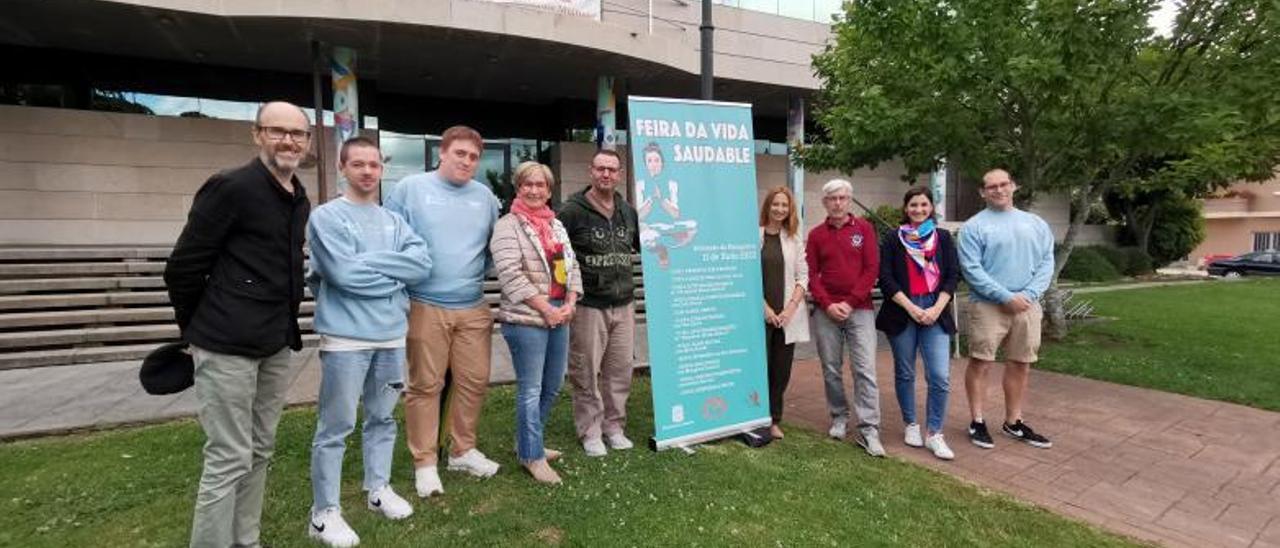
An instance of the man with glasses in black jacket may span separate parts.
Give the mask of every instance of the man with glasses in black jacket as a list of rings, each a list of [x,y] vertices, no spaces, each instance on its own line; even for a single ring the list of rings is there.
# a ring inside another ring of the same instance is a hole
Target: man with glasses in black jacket
[[[297,318],[304,288],[303,244],[310,207],[304,188],[295,174],[310,145],[311,123],[299,107],[285,102],[271,102],[260,107],[251,133],[259,154],[246,165],[213,175],[196,194],[186,224],[167,263],[164,277],[180,330],[193,355],[199,421],[206,435],[203,470],[198,490],[190,543],[192,547],[258,546],[267,468],[274,449],[276,428],[291,378],[290,350],[301,350],[301,338]]]

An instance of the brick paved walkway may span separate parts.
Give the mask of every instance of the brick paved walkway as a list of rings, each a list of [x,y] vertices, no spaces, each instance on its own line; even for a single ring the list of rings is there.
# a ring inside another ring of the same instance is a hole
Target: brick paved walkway
[[[881,352],[878,359],[884,443],[891,457],[902,458],[1126,535],[1171,546],[1280,547],[1280,413],[1034,370],[1024,419],[1055,442],[1051,450],[1036,449],[999,434],[998,426],[991,427],[997,448],[985,451],[969,443],[965,431],[969,420],[963,386],[964,359],[952,363],[952,392],[944,433],[957,456],[951,463],[938,460],[925,450],[907,447],[902,442],[902,422],[893,390],[890,354]],[[829,423],[818,365],[813,359],[796,363],[783,422],[825,433]],[[999,369],[988,372],[991,383],[986,417],[989,424],[998,425],[1004,416]],[[924,381],[918,378],[917,420],[923,420]]]

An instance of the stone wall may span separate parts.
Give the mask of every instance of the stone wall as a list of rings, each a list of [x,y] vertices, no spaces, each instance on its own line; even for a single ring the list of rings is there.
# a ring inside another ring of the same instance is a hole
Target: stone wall
[[[250,122],[172,117],[0,105],[0,179],[0,245],[171,245],[181,229],[194,194],[213,172],[246,163],[257,151],[251,140]],[[316,199],[315,169],[298,173],[312,199]]]

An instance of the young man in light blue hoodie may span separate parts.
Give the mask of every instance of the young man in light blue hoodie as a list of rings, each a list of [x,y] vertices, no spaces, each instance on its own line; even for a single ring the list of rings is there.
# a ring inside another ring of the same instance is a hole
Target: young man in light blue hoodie
[[[486,186],[473,179],[484,145],[479,133],[466,126],[452,126],[441,135],[439,169],[405,178],[386,195],[385,207],[401,215],[428,246],[434,267],[427,280],[408,286],[411,302],[407,348],[409,380],[405,398],[406,436],[415,467],[415,489],[421,498],[444,492],[436,464],[440,435],[441,397],[446,374],[451,372],[452,386],[448,400],[450,447],[447,469],[485,478],[496,474],[500,466],[477,449],[476,430],[489,382],[493,316],[483,296],[484,278],[492,263],[488,246],[499,211],[497,199]]]
[[[307,236],[311,251],[312,271],[308,279],[316,299],[315,330],[321,335],[320,350],[322,378],[318,404],[318,422],[312,450],[311,472],[313,503],[308,535],[334,547],[356,546],[360,539],[341,516],[339,496],[345,440],[355,427],[358,403],[363,398],[364,422],[362,433],[364,480],[368,508],[392,520],[406,518],[414,512],[411,505],[391,489],[389,482],[397,425],[392,413],[404,387],[404,366],[409,300],[406,286],[426,280],[432,266],[426,245],[400,216],[376,204],[383,167],[380,150],[375,142],[360,136],[345,141],[340,152],[339,168],[350,184],[344,195],[316,209],[310,219]]]
[[[966,221],[961,230],[958,247],[961,270],[970,287],[969,322],[969,347],[970,361],[965,373],[965,387],[972,419],[968,432],[972,443],[987,450],[994,447],[983,416],[986,385],[985,373],[996,357],[997,350],[1003,347],[1005,360],[1004,379],[1005,419],[1001,431],[1013,438],[1039,448],[1052,447],[1049,439],[1035,432],[1023,422],[1022,406],[1029,379],[1029,368],[1038,358],[1043,314],[1039,301],[1049,286],[1054,271],[1054,237],[1047,223],[1038,216],[1014,207],[1013,198],[1018,186],[1006,170],[994,169],[984,174],[981,194],[988,207]]]

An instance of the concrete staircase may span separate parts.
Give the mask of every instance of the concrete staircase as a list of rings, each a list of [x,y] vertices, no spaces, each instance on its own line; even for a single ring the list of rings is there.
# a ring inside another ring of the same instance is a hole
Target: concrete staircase
[[[0,247],[0,370],[139,359],[164,342],[176,340],[179,336],[162,277],[169,247]],[[319,339],[312,331],[314,304],[309,293],[301,308],[300,322],[305,345],[314,345]],[[498,282],[491,278],[485,282],[485,299],[495,310],[499,299]],[[643,288],[637,288],[638,312],[643,320]],[[635,268],[637,287],[642,284],[638,259]]]

